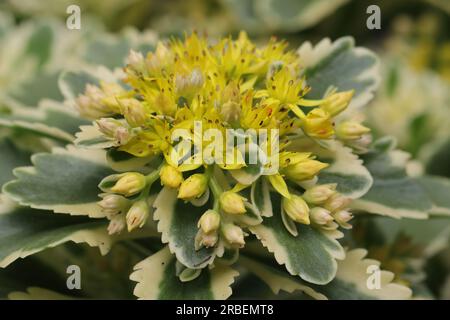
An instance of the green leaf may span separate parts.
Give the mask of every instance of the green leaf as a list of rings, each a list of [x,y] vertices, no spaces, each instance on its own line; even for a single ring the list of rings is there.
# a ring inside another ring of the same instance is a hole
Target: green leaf
[[[48,100],[42,100],[37,109],[32,109],[24,107],[15,107],[10,114],[0,114],[0,126],[8,127],[20,133],[28,133],[37,136],[53,139],[64,142],[70,142],[74,140],[74,134],[79,131],[79,126],[88,122],[78,117],[72,110],[65,107],[58,103]]]
[[[105,149],[110,148],[116,145],[115,141],[106,137],[106,136],[102,134],[96,126],[92,125],[80,126],[80,131],[75,134],[76,138],[74,142],[75,145],[83,148],[98,149]]]
[[[193,280],[188,282],[181,282],[176,274],[176,259],[170,252],[169,248],[167,247],[157,253],[142,261],[135,266],[135,272],[131,274],[130,279],[139,283],[135,287],[134,294],[141,299],[160,299],[164,300],[173,299],[181,300],[183,299],[198,300],[213,299],[222,300],[228,298],[232,293],[231,285],[238,273],[228,266],[220,265],[216,265],[213,269],[206,268],[202,270],[200,276]]]
[[[25,292],[18,291],[12,292],[7,296],[11,300],[73,300],[77,298],[69,296],[54,291],[43,288],[37,287],[28,287]]]
[[[45,23],[34,25],[33,32],[30,36],[26,48],[26,54],[34,56],[36,58],[38,65],[42,66],[51,58],[54,36],[54,32],[51,26]]]
[[[98,246],[103,254],[107,252],[111,244],[110,238],[106,231],[106,222],[103,220],[94,220],[83,217],[73,217],[65,215],[60,215],[44,211],[18,206],[3,195],[0,199],[0,267],[6,267],[18,258],[23,258],[43,250],[47,248],[56,246],[67,241],[73,241],[77,243],[85,242],[92,246]]]
[[[85,61],[93,65],[102,65],[110,69],[112,69],[123,65],[128,54],[130,49],[131,43],[125,38],[120,37],[116,36],[104,36],[99,37],[94,41],[90,41],[87,45],[86,50],[84,54],[84,61]]]
[[[13,169],[19,166],[30,165],[30,158],[31,154],[29,152],[22,150],[15,145],[9,138],[0,139],[0,151],[1,155],[0,160],[0,186],[13,179],[14,180]]]
[[[359,159],[357,155],[353,154],[351,149],[342,145],[340,142],[336,142],[330,145],[330,149],[321,148],[317,154],[322,161],[330,163],[329,167],[321,171],[318,177],[319,179],[319,184],[333,183],[337,183],[337,191],[353,199],[361,198],[372,186],[373,181],[372,177],[368,170],[364,166],[362,160]]]
[[[294,238],[286,229],[282,221],[281,212],[281,197],[277,194],[271,193],[274,216],[269,218],[265,218],[262,224],[255,226],[249,228],[269,251],[273,253],[277,262],[285,265],[290,274],[294,275],[298,275],[305,281],[318,284],[325,284],[331,281],[334,277],[336,273],[337,264],[335,260],[344,258],[344,251],[340,244],[329,234],[324,233],[308,225],[298,224],[298,236]]]
[[[63,95],[65,99],[71,101],[78,97],[79,95],[84,93],[87,84],[99,85],[99,79],[91,73],[86,71],[76,71],[78,72],[70,71],[66,71],[61,73],[58,82],[59,88]]]
[[[285,270],[281,269],[279,265],[274,265],[273,259],[264,257],[250,256],[252,257],[241,255],[239,263],[252,273],[256,275],[259,279],[267,284],[273,292],[275,294],[279,294],[280,290],[292,293],[298,290],[301,291],[315,299],[322,300],[326,299],[325,296],[311,288],[308,283],[305,282],[298,277],[295,277],[286,272]]]
[[[251,191],[251,201],[254,206],[259,210],[261,216],[266,217],[271,217],[273,214],[272,206],[269,189],[268,182],[264,179],[260,178],[256,182],[252,184]]]
[[[354,209],[398,218],[402,217],[419,218],[425,218],[432,207],[432,203],[429,197],[416,179],[408,176],[405,169],[406,163],[409,157],[408,154],[399,150],[394,150],[395,146],[395,141],[387,137],[376,141],[372,151],[362,157],[365,165],[371,174],[374,180],[372,187],[362,198],[354,200],[351,205]]]
[[[201,207],[194,206],[189,202],[185,202],[177,198],[177,190],[164,187],[158,195],[153,205],[155,209],[154,215],[154,219],[158,221],[157,230],[162,233],[162,243],[168,243],[171,252],[175,254],[178,260],[184,265],[189,268],[196,269],[203,268],[212,262],[216,254],[216,249],[203,247],[199,250],[195,250],[195,237],[198,231],[197,223],[202,214],[211,207],[208,203]]]
[[[307,97],[313,99],[319,99],[323,97],[327,90],[331,87],[335,87],[340,91],[355,90],[354,96],[347,110],[355,110],[360,108],[366,104],[373,98],[374,92],[377,88],[380,81],[379,70],[379,62],[377,56],[367,49],[360,47],[355,47],[354,39],[350,37],[344,37],[332,42],[328,39],[323,40],[313,47],[311,43],[307,42],[302,45],[298,50],[302,63],[305,67],[306,80],[312,89]]]
[[[18,179],[8,183],[4,186],[3,191],[21,204],[40,209],[52,210],[58,213],[68,213],[74,215],[88,215],[92,217],[104,217],[105,215],[97,204],[100,191],[97,186],[103,178],[113,173],[106,163],[104,150],[98,150],[78,149],[70,144],[66,149],[56,148],[50,153],[35,154],[32,158],[33,167],[24,167],[15,169],[14,174]]]
[[[324,294],[328,298],[332,300],[372,300],[376,299],[385,300],[402,300],[411,298],[412,293],[411,289],[399,284],[392,282],[395,275],[391,272],[379,269],[380,262],[370,259],[364,259],[367,253],[365,249],[356,249],[347,252],[344,260],[338,262],[338,269],[335,280],[324,286],[311,286],[316,290]],[[379,276],[379,288],[371,286],[376,284],[376,276]]]
[[[432,202],[432,206],[428,213],[434,215],[441,215],[450,216],[450,179],[442,177],[432,176],[425,175],[427,176],[418,177],[416,180],[422,187]]]
[[[314,25],[320,21],[325,17],[333,13],[339,7],[349,0],[263,0],[254,1],[254,4],[256,11],[266,25],[273,29],[289,31],[298,31]]]

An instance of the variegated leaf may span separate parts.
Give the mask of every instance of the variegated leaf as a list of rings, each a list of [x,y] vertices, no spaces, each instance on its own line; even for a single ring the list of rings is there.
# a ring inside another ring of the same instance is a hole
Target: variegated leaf
[[[321,99],[330,87],[335,87],[340,91],[355,90],[354,96],[348,108],[350,112],[362,107],[371,100],[380,82],[379,70],[379,61],[375,54],[367,49],[360,47],[355,47],[354,39],[350,37],[342,37],[331,43],[330,39],[325,39],[314,46],[309,42],[305,42],[298,50],[303,66],[304,64],[306,78],[308,83],[312,88],[311,92],[308,94],[308,98]]]
[[[133,293],[139,298],[148,300],[161,299],[175,299],[179,300],[184,299],[196,300],[213,299],[220,300],[227,299],[232,293],[231,285],[238,273],[228,266],[221,265],[217,265],[210,269],[208,268],[203,269],[198,277],[193,280],[186,282],[181,282],[176,273],[176,258],[170,252],[169,248],[167,247],[139,263],[135,267],[135,272],[131,274],[130,279],[138,282]]]
[[[179,261],[188,268],[195,269],[203,268],[212,262],[216,254],[215,248],[202,248],[198,250],[195,249],[195,237],[198,231],[197,223],[202,214],[211,207],[209,201],[206,205],[199,207],[193,205],[189,202],[185,202],[177,198],[177,190],[166,187],[164,187],[157,197],[153,205],[156,210],[154,212],[154,219],[158,221],[157,230],[162,233],[162,243],[168,243],[171,253],[174,253]]]
[[[294,237],[285,227],[282,221],[281,212],[281,199],[278,194],[272,193],[273,217],[265,218],[261,225],[250,227],[250,231],[257,236],[257,237],[268,250],[274,254],[276,261],[280,264],[284,264],[289,273],[293,275],[297,275],[305,281],[317,284],[325,284],[331,281],[334,277],[336,273],[337,264],[335,259],[342,259],[344,256],[344,250],[338,242],[332,237],[308,225],[297,224],[298,236]]]
[[[111,240],[106,231],[106,222],[103,220],[94,220],[83,217],[73,217],[65,215],[60,215],[49,212],[18,206],[4,195],[0,197],[0,267],[5,267],[19,258],[23,258],[48,248],[53,247],[68,241],[73,241],[77,243],[85,242],[92,246],[98,246],[104,255],[109,249],[111,245]]]
[[[10,182],[4,186],[3,191],[21,204],[40,209],[52,210],[58,213],[68,213],[72,215],[87,215],[91,217],[105,217],[97,203],[99,191],[98,184],[103,178],[113,173],[107,164],[104,150],[95,150],[79,149],[70,145],[66,149],[56,148],[50,153],[35,154],[32,158],[33,167],[24,167],[15,169],[14,174],[18,179]]]

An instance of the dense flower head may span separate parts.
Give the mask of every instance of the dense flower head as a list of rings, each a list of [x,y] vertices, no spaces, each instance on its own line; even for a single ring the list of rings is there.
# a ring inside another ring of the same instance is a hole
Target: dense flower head
[[[335,184],[317,185],[317,175],[329,165],[320,160],[314,149],[323,147],[320,141],[340,140],[344,143],[362,138],[369,130],[357,122],[335,123],[335,117],[345,110],[352,98],[353,91],[339,92],[331,90],[321,99],[311,100],[306,97],[310,89],[302,68],[301,59],[296,52],[288,50],[288,43],[273,38],[264,46],[258,47],[242,32],[235,41],[230,37],[215,42],[194,32],[183,40],[176,39],[158,43],[155,50],[145,55],[131,50],[125,69],[123,83],[103,83],[98,87],[89,84],[84,95],[78,96],[77,107],[81,114],[93,120],[96,129],[110,144],[111,148],[140,159],[160,159],[160,167],[146,176],[138,172],[130,172],[106,177],[100,185],[103,200],[99,203],[111,220],[109,231],[113,233],[123,231],[125,223],[130,231],[144,225],[151,209],[146,200],[151,186],[158,178],[164,188],[176,189],[178,200],[203,205],[212,197],[213,208],[208,209],[198,222],[199,229],[195,242],[196,248],[222,245],[239,248],[245,244],[246,212],[256,209],[245,190],[260,179],[271,185],[271,191],[281,194],[284,219],[318,228],[333,230],[340,226],[348,228],[351,215],[346,209],[349,200],[337,192]],[[315,147],[292,143],[300,140],[312,141]],[[255,162],[251,162],[252,152],[257,154]]]

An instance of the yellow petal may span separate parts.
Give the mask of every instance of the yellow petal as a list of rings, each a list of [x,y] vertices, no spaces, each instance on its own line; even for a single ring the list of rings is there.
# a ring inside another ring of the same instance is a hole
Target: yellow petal
[[[276,191],[280,193],[283,196],[289,199],[291,197],[286,183],[283,178],[280,174],[276,174],[274,175],[268,176],[268,178],[270,182]]]

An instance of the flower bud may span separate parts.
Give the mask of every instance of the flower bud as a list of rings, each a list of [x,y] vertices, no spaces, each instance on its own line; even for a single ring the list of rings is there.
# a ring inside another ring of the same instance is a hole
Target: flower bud
[[[365,134],[369,133],[370,129],[362,125],[358,122],[354,121],[346,121],[339,123],[336,129],[336,134],[339,139],[346,140],[355,140],[359,139]]]
[[[296,181],[308,180],[313,178],[319,171],[329,166],[327,164],[316,160],[310,159],[306,159],[298,162],[296,164],[290,165],[283,170],[283,174],[284,174],[290,179]]]
[[[322,109],[318,108],[313,108],[315,109],[311,110],[303,120],[303,129],[306,134],[311,137],[319,139],[326,139],[330,137],[334,134],[333,124],[328,113]]]
[[[134,195],[140,192],[146,185],[146,181],[145,176],[139,173],[135,172],[130,172],[122,174],[116,176],[120,179],[118,179],[114,186],[109,189],[115,193],[121,194],[127,197]]]
[[[122,232],[126,225],[125,215],[123,214],[118,214],[120,215],[115,215],[115,216],[111,218],[110,222],[107,229],[109,235],[118,234]]]
[[[329,115],[333,117],[340,113],[347,108],[348,105],[353,96],[354,92],[354,90],[350,90],[350,91],[335,93],[327,97],[322,105],[320,105],[320,108],[326,111]]]
[[[141,52],[137,52],[131,49],[127,58],[127,68],[139,73],[144,73],[146,65],[145,62],[143,54]]]
[[[232,245],[235,245],[241,248],[245,245],[244,234],[243,229],[233,224],[227,224],[223,226],[222,231],[223,235],[228,242]]]
[[[343,223],[347,222],[351,220],[353,216],[352,215],[349,211],[345,210],[341,210],[333,214],[334,219],[339,223]]]
[[[309,208],[307,204],[303,199],[303,198],[297,195],[292,194],[290,199],[284,198],[282,204],[283,208],[290,218],[296,222],[308,225],[310,224],[309,213]]]
[[[315,207],[310,210],[310,217],[313,223],[320,225],[324,225],[331,221],[333,221],[333,217],[331,216],[329,211],[323,208],[319,207]]]
[[[138,227],[141,228],[145,223],[149,215],[150,208],[145,200],[139,200],[132,205],[126,216],[126,220],[128,229],[128,231],[131,231]]]
[[[98,203],[102,210],[104,212],[110,217],[119,214],[124,213],[129,209],[130,205],[130,201],[124,197],[119,195],[113,194],[103,194],[105,195],[101,195],[103,199],[99,202]]]
[[[131,139],[131,135],[128,129],[124,125],[121,121],[111,118],[103,118],[96,121],[95,123],[99,131],[104,134],[104,135],[117,141],[118,145],[122,145],[127,143]]]
[[[326,209],[330,211],[331,212],[335,212],[342,209],[346,207],[350,204],[351,200],[351,199],[339,194],[334,194],[325,202],[324,207]]]
[[[203,76],[200,69],[196,68],[190,74],[186,75],[182,75],[178,74],[175,79],[175,83],[176,91],[179,96],[191,97],[203,86],[204,80]]]
[[[175,168],[169,165],[164,165],[160,172],[160,177],[162,186],[163,185],[172,188],[178,188],[181,184],[183,182],[183,178],[182,173]]]
[[[219,228],[220,224],[220,214],[217,212],[213,210],[207,210],[201,217],[198,222],[198,227],[204,232],[202,233],[208,234],[215,231]]]
[[[121,112],[124,116],[128,124],[132,127],[136,127],[143,126],[147,122],[149,114],[144,105],[139,100],[135,99],[122,99],[118,102],[120,103]]]
[[[311,204],[318,205],[322,204],[335,193],[336,184],[325,184],[323,185],[318,185],[306,190],[303,195],[303,197],[307,202]]]
[[[219,238],[218,237],[218,232],[216,231],[211,232],[207,234],[206,234],[200,229],[197,234],[194,241],[195,241],[195,250],[199,250],[202,247],[211,248],[209,247],[214,247],[217,243]]]
[[[207,185],[207,180],[205,174],[194,174],[181,183],[178,194],[178,198],[182,199],[187,200],[198,198],[206,191]]]
[[[245,199],[246,198],[244,198],[238,194],[232,191],[227,191],[222,193],[219,200],[220,202],[221,207],[223,211],[229,214],[243,214],[246,212],[245,203],[244,204]]]

